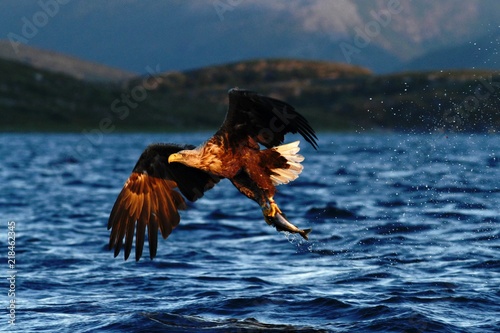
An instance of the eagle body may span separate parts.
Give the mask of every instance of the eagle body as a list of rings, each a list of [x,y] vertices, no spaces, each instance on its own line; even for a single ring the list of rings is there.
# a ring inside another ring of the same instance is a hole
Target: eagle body
[[[276,188],[271,176],[278,174],[280,169],[286,170],[290,168],[287,158],[281,155],[279,151],[272,149],[261,150],[257,142],[250,137],[243,141],[237,146],[231,146],[227,138],[228,137],[216,135],[200,146],[192,150],[184,150],[169,156],[169,162],[179,162],[191,167],[199,169],[218,177],[230,179],[233,184],[242,193],[262,206],[266,204],[266,198],[275,196]],[[300,167],[299,174],[302,169]]]
[[[141,257],[146,234],[149,242],[150,259],[156,255],[157,247],[158,229],[163,238],[167,238],[180,221],[179,211],[186,208],[185,200],[196,201],[222,179],[227,178],[240,192],[260,205],[266,222],[275,225],[277,229],[301,234],[306,239],[310,229],[299,229],[287,221],[273,198],[276,193],[276,186],[295,180],[302,171],[301,163],[304,159],[299,153],[299,141],[283,144],[285,133],[299,133],[316,149],[316,136],[306,119],[287,103],[246,90],[233,89],[229,90],[229,108],[223,123],[217,132],[204,143],[199,146],[171,144],[152,144],[145,149],[117,198],[108,221],[108,229],[111,229],[109,247],[114,248],[116,257],[124,245],[125,260],[129,257],[135,233],[135,256],[137,261]]]

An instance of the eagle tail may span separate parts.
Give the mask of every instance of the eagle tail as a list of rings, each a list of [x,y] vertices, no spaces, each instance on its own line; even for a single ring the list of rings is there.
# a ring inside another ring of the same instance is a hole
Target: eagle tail
[[[294,142],[282,145],[272,148],[272,150],[276,151],[283,157],[287,160],[287,168],[280,168],[272,169],[273,174],[270,176],[274,186],[275,185],[285,184],[298,178],[299,174],[303,171],[303,167],[300,163],[304,160],[304,157],[298,153],[300,149],[299,145],[300,141],[296,141]]]

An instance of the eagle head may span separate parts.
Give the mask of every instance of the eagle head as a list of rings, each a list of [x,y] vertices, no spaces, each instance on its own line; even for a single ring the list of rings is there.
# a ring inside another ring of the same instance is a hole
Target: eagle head
[[[200,160],[200,156],[198,151],[196,150],[182,150],[178,152],[171,154],[168,158],[168,163],[176,162],[181,163],[185,165],[193,167],[197,167],[199,164]]]

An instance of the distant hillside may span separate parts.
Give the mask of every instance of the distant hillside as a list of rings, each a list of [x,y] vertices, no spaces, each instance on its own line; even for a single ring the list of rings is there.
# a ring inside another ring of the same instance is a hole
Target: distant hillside
[[[107,133],[117,131],[160,131],[215,130],[220,124],[227,110],[227,90],[233,86],[249,89],[287,101],[303,113],[317,130],[388,130],[418,132],[455,131],[480,132],[498,132],[500,122],[500,74],[489,71],[416,72],[390,75],[374,75],[363,68],[334,63],[272,59],[234,63],[182,72],[165,73],[155,77],[145,76],[122,83],[94,83],[4,60],[0,61],[0,115],[0,131],[70,131]]]
[[[120,90],[117,86],[101,83],[92,83],[76,79],[70,76],[38,69],[16,62],[0,59],[0,113],[0,130],[5,131],[78,131],[85,127],[91,128],[96,126],[107,111],[112,100],[119,96]]]
[[[93,81],[117,81],[130,79],[137,74],[78,59],[74,57],[69,56],[59,53],[35,48],[22,44],[17,46],[18,53],[15,52],[10,42],[5,40],[0,40],[0,59],[15,61],[40,69],[65,74],[75,78]]]
[[[390,130],[424,132],[445,131],[497,132],[500,127],[500,73],[488,70],[408,72],[389,75],[374,75],[365,68],[336,63],[296,60],[256,60],[203,68],[191,71],[166,73],[158,77],[159,83],[149,99],[143,103],[145,113],[149,103],[159,106],[158,101],[163,100],[163,105],[171,105],[171,111],[188,106],[195,101],[200,105],[196,109],[202,120],[199,124],[214,128],[218,126],[227,109],[227,88],[236,86],[254,90],[289,102],[304,112],[316,128],[327,130]],[[192,120],[188,109],[185,116],[182,112],[175,119],[180,125]],[[183,107],[168,102],[172,97],[185,99]],[[129,90],[139,84],[137,80],[133,80],[128,83]],[[474,96],[478,90],[483,94],[480,100]],[[204,110],[212,110],[208,117]]]
[[[300,82],[313,79],[316,80],[321,79],[330,80],[371,74],[371,71],[361,67],[340,63],[318,61],[287,59],[258,59],[208,67],[180,72],[169,72],[159,75],[161,82],[158,89],[169,89],[200,88],[205,86],[214,87],[220,84],[222,87],[235,86],[245,86],[254,85],[257,83],[271,83],[295,81]],[[135,84],[137,80],[132,80],[129,85]]]

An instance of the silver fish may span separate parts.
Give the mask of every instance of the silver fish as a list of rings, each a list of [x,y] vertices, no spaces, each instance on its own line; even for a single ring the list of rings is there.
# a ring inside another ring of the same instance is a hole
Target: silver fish
[[[291,223],[285,218],[284,214],[276,213],[274,217],[269,216],[265,216],[265,219],[268,224],[273,226],[279,231],[285,231],[293,233],[297,233],[301,235],[304,239],[308,240],[308,235],[311,231],[313,229],[300,229]]]

